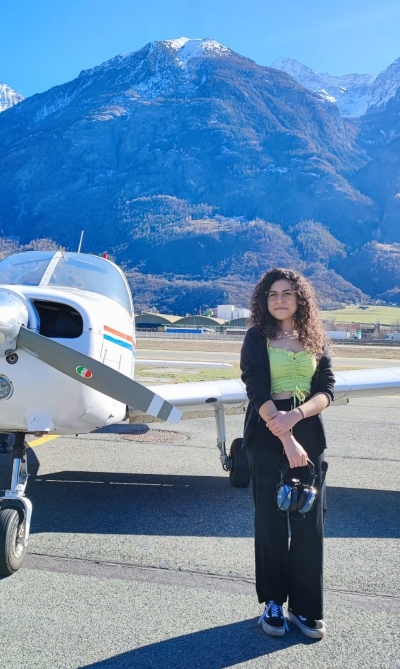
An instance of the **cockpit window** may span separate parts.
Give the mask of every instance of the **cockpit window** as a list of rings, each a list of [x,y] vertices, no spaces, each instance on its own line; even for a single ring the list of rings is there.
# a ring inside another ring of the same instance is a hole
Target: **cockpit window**
[[[0,262],[0,283],[11,285],[29,285],[38,286],[47,267],[54,254],[53,252],[26,252],[26,253],[14,255],[7,258]]]
[[[59,260],[55,266],[48,282],[48,286],[54,286],[74,288],[102,294],[118,302],[130,313],[132,313],[131,303],[127,286],[122,275],[116,267],[109,262],[96,256],[90,256],[73,253],[65,253]]]
[[[24,252],[7,258],[0,262],[0,283],[11,285],[26,285],[75,288],[100,294],[110,298],[122,305],[132,315],[132,306],[129,288],[122,274],[117,267],[100,257],[84,255],[76,253],[48,252]]]

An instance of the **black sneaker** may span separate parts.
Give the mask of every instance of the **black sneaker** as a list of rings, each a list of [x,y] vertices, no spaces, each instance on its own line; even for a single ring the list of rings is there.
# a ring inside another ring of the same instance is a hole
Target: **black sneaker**
[[[314,639],[321,639],[324,635],[326,631],[326,627],[323,620],[318,620],[308,619],[300,615],[296,614],[289,608],[287,616],[289,620],[299,628],[305,636]]]
[[[282,606],[277,604],[272,600],[265,604],[264,612],[258,620],[258,624],[261,624],[263,631],[272,636],[283,636],[288,628],[286,620],[284,616]]]

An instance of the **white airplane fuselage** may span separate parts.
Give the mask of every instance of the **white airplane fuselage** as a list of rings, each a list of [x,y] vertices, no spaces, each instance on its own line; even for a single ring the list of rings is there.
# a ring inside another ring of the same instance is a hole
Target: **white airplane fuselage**
[[[65,434],[87,433],[97,428],[124,420],[126,413],[126,405],[86,386],[54,369],[22,349],[17,349],[18,361],[14,364],[9,364],[5,357],[0,357],[0,376],[4,376],[12,383],[12,395],[6,399],[0,399],[0,432],[15,432]],[[15,285],[3,285],[2,289],[21,297],[27,308],[29,316],[28,329],[43,335],[43,321],[40,317],[40,305],[45,304],[49,314],[53,305],[65,305],[81,315],[83,324],[81,335],[72,337],[51,337],[56,341],[98,360],[132,379],[134,374],[135,351],[134,318],[116,301],[99,294],[74,288],[68,288]]]

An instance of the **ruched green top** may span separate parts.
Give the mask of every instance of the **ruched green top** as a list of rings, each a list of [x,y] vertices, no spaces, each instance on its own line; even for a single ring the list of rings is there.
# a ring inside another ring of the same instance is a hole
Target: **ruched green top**
[[[271,374],[271,395],[283,392],[291,392],[294,397],[301,403],[305,401],[306,397],[311,392],[311,381],[316,369],[317,363],[315,357],[307,351],[301,351],[296,353],[281,348],[271,347],[267,341]]]

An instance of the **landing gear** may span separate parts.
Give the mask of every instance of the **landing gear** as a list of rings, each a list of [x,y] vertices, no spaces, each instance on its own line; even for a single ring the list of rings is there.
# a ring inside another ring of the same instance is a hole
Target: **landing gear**
[[[243,440],[239,437],[232,442],[229,457],[226,451],[226,437],[225,414],[225,410],[223,405],[215,405],[214,409],[217,431],[217,446],[220,452],[220,458],[223,469],[228,472],[231,485],[240,488],[247,488],[250,482],[250,471],[248,463],[246,451],[242,449],[242,444]]]
[[[0,508],[0,574],[5,575],[11,575],[21,567],[24,561],[28,547],[24,544],[25,520],[20,509],[8,508]]]
[[[250,480],[250,471],[246,451],[242,449],[243,438],[236,438],[232,443],[230,452],[231,466],[230,473],[229,471],[230,482],[232,486],[240,488],[245,488],[249,486]]]
[[[28,543],[32,510],[32,503],[24,497],[25,490],[28,478],[25,439],[24,433],[16,433],[13,451],[13,464],[11,488],[5,491],[4,497],[0,497],[0,574],[7,576],[16,572],[22,565],[26,556]]]

